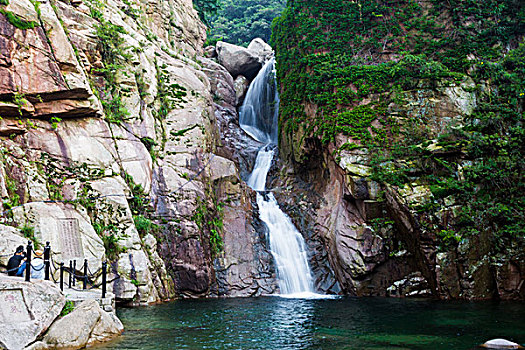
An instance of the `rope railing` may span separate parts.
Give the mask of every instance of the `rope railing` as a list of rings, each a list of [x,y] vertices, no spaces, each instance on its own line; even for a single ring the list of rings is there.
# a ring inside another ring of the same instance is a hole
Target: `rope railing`
[[[120,278],[120,275],[107,282],[107,261],[103,262],[101,268],[92,273],[88,265],[88,260],[85,258],[81,268],[82,273],[77,273],[77,259],[69,260],[69,267],[64,266],[64,261],[57,266],[51,256],[51,250],[50,243],[46,242],[43,254],[43,264],[35,264],[31,261],[33,256],[41,260],[42,254],[34,254],[33,244],[30,240],[26,247],[25,257],[26,261],[17,266],[6,271],[9,275],[23,276],[25,272],[25,281],[31,282],[31,273],[38,272],[44,270],[43,279],[52,281],[59,284],[62,292],[64,289],[64,273],[68,273],[68,288],[78,291],[83,291],[102,288],[102,298],[106,297],[107,283],[111,283]],[[82,281],[82,289],[76,287],[76,281]],[[59,280],[54,279],[57,272],[59,273]],[[96,282],[101,277],[103,281],[97,284]],[[13,256],[11,255],[6,255],[1,257]],[[23,255],[23,251],[19,253]]]

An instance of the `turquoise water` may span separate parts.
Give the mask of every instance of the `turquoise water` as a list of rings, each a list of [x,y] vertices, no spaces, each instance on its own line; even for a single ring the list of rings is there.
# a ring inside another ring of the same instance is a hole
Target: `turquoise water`
[[[117,340],[96,349],[321,349],[472,349],[489,339],[502,337],[521,343],[525,343],[525,303],[495,302],[461,302],[375,298],[343,298],[332,300],[316,300],[286,299],[278,297],[263,297],[248,299],[226,299],[184,300],[148,307],[121,309],[117,312],[127,330]]]

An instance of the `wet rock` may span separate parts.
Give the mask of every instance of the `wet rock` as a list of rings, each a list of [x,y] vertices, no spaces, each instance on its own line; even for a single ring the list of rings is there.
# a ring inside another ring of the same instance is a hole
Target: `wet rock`
[[[241,74],[251,80],[256,76],[258,72],[262,67],[261,61],[257,55],[245,48],[220,41],[216,44],[216,49],[218,57],[218,62],[228,70],[234,78]]]
[[[238,116],[235,109],[226,108],[216,105],[215,114],[221,137],[222,143],[217,150],[217,154],[234,161],[239,168],[241,178],[246,181],[252,170],[259,149],[265,145],[251,137],[239,127],[239,123]]]
[[[35,341],[37,337],[44,333],[55,319],[60,313],[65,303],[65,298],[57,287],[51,281],[35,280],[31,282],[24,282],[22,278],[18,277],[10,277],[0,274],[0,347],[8,349],[18,350],[23,348]]]
[[[420,272],[414,272],[404,278],[400,280],[395,281],[391,286],[387,288],[387,296],[396,297],[427,297],[432,295],[432,293],[425,278],[424,278]]]
[[[481,345],[483,347],[490,349],[517,349],[524,348],[519,345],[519,344],[509,341],[505,339],[494,339],[488,341]]]
[[[234,88],[236,95],[237,100],[236,105],[237,106],[241,106],[244,100],[244,98],[248,90],[250,84],[246,77],[240,75],[235,79],[234,84]]]

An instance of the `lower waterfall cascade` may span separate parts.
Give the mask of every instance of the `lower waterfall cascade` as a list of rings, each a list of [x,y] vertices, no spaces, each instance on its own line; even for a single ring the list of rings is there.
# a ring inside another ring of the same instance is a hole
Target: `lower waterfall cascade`
[[[248,179],[247,184],[257,192],[257,201],[261,220],[267,225],[271,252],[275,261],[281,295],[287,297],[311,297],[322,296],[315,293],[312,274],[308,262],[308,253],[304,239],[291,220],[280,208],[273,194],[266,189],[266,181],[277,147],[277,124],[279,99],[275,77],[275,61],[273,58],[266,63],[250,86],[244,103],[240,111],[240,126],[252,137],[266,145],[259,150],[253,170]]]

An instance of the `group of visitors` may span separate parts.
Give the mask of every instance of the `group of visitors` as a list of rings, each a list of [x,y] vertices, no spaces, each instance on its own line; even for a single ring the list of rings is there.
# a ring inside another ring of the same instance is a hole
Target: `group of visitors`
[[[7,266],[7,272],[9,276],[23,276],[27,266],[27,259],[24,247],[21,244],[16,250],[13,256],[9,260]],[[44,275],[44,262],[42,258],[43,254],[42,250],[38,250],[34,252],[36,257],[31,260],[31,279],[43,279]]]

